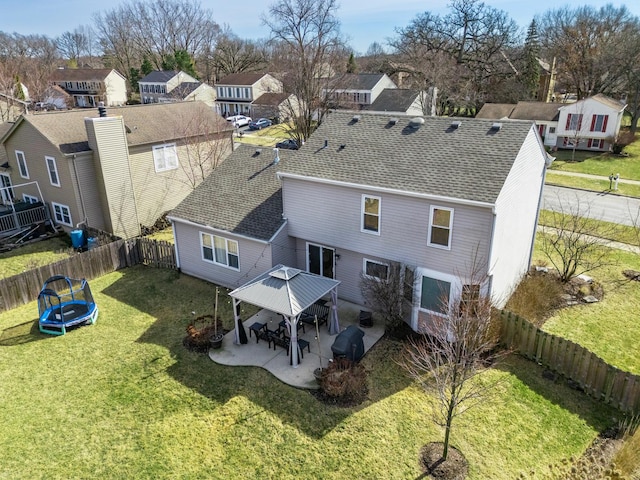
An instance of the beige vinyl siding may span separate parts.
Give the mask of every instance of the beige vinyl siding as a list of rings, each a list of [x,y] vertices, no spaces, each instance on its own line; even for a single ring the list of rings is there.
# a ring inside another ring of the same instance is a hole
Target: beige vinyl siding
[[[73,186],[73,178],[68,159],[27,121],[23,121],[4,144],[11,169],[10,174],[13,185],[29,181],[37,181],[44,201],[50,206],[52,202],[67,206],[70,210],[73,225],[81,221],[82,217],[80,203]],[[19,176],[17,162],[15,156],[15,149],[24,152],[29,172],[29,180],[23,179]],[[60,187],[51,185],[47,165],[45,160],[46,156],[55,158],[59,180]],[[23,192],[35,196],[40,196],[32,186]],[[23,191],[17,189],[16,193],[21,199]]]
[[[75,169],[73,177],[74,186],[78,193],[81,204],[81,208],[84,207],[84,212],[89,226],[103,230],[107,229],[103,213],[103,207],[101,201],[100,190],[95,168],[91,154],[78,154],[74,160],[73,155],[69,160],[70,166],[73,172],[75,164]],[[77,173],[77,183],[76,180],[76,171]]]
[[[128,149],[124,124],[122,117],[106,117],[102,118],[86,118],[85,123],[89,144],[93,152],[94,163],[102,191],[101,196],[104,200],[105,207],[104,211],[105,221],[115,235],[127,238],[140,234],[140,223],[136,209],[136,200],[132,183]]]
[[[223,232],[216,231],[205,227],[199,227],[178,221],[174,222],[175,239],[179,257],[181,272],[215,283],[228,288],[237,288],[267,270],[273,266],[271,259],[271,248],[269,244],[252,241],[248,239]],[[203,260],[200,239],[200,232],[218,236],[238,241],[239,271]]]
[[[283,178],[283,192],[285,216],[288,220],[289,235],[312,242],[336,248],[339,252],[344,249],[360,252],[374,258],[381,258],[448,273],[465,270],[476,250],[481,258],[487,259],[493,218],[491,209],[378,192],[371,190],[329,185],[288,178]],[[450,250],[427,246],[430,205],[454,209],[454,216]],[[362,193],[381,197],[380,226],[380,236],[361,232],[361,203]]]
[[[533,126],[525,140],[496,202],[496,224],[491,258],[492,282],[492,296],[500,308],[506,301],[508,296],[529,266],[532,239],[535,234],[538,205],[543,186],[545,154]]]

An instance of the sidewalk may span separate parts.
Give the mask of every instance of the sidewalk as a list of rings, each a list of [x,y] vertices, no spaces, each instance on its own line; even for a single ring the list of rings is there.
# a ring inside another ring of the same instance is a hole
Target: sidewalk
[[[609,181],[609,177],[576,172],[570,172],[550,169],[548,172],[561,175],[578,177],[587,178],[595,180]],[[635,185],[640,185],[640,181],[620,178],[617,183],[621,183]]]

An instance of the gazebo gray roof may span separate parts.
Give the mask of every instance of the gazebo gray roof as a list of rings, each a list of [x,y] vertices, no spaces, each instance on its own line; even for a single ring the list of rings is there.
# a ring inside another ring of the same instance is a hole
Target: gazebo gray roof
[[[229,295],[236,300],[246,302],[271,311],[282,314],[288,317],[295,317],[317,300],[330,292],[338,286],[341,282],[329,278],[296,269],[279,264],[263,274],[232,291]]]

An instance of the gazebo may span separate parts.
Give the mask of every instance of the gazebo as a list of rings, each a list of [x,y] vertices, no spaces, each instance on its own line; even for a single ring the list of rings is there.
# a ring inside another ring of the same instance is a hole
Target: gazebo
[[[329,334],[333,335],[338,333],[340,329],[337,310],[337,287],[341,282],[280,264],[229,293],[233,300],[235,323],[235,343],[240,344],[240,330],[242,326],[238,306],[240,302],[246,302],[282,315],[290,331],[291,364],[295,368],[299,364],[298,355],[297,326],[301,313],[315,302],[326,295],[331,294],[331,306],[328,324]]]

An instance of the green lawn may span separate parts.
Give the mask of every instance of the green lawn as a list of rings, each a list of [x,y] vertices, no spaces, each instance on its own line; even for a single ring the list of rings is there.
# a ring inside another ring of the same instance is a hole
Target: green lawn
[[[147,235],[147,239],[148,238],[161,241],[166,241],[173,244],[174,243],[173,230],[171,227],[167,227],[167,228],[157,231],[151,234]]]
[[[35,302],[0,315],[0,478],[320,478],[327,479],[360,478],[411,479],[419,477],[418,451],[425,442],[442,440],[442,430],[431,421],[434,400],[413,386],[395,361],[400,345],[384,338],[363,360],[369,374],[369,400],[354,408],[339,408],[322,404],[307,392],[284,385],[262,369],[218,366],[206,356],[187,351],[181,343],[191,313],[212,313],[213,286],[176,272],[139,266],[110,274],[90,282],[101,312],[96,325],[79,328],[61,337],[44,336],[37,331]],[[501,380],[494,396],[460,418],[452,433],[452,443],[463,451],[471,465],[470,479],[509,479],[544,471],[550,463],[581,454],[602,429],[609,425],[616,412],[561,384],[545,379],[536,364],[511,356],[504,365],[486,372],[478,381]],[[231,306],[224,296],[222,317],[229,319]]]
[[[0,253],[0,272],[3,277],[7,277],[21,273],[28,270],[60,260],[69,256],[70,249],[71,245],[69,237],[65,235],[37,242],[31,243],[4,253]]]
[[[609,260],[611,264],[587,273],[593,279],[603,285],[605,293],[601,302],[589,305],[584,304],[573,307],[561,309],[544,324],[543,329],[571,340],[587,348],[612,365],[635,374],[640,374],[640,357],[637,352],[640,344],[640,324],[637,320],[638,311],[640,311],[640,282],[630,282],[621,274],[624,269],[640,270],[640,257],[634,253],[611,249]],[[548,262],[537,247],[534,261]]]
[[[589,178],[557,174],[552,171],[548,171],[546,177],[546,184],[568,187],[600,192],[609,191],[610,180],[601,180]],[[618,182],[618,190],[615,191],[616,194],[634,197],[640,197],[640,185],[627,184]]]
[[[622,179],[640,180],[640,140],[637,140],[626,147],[624,151],[628,156],[618,156],[608,153],[581,151],[575,151],[575,161],[571,162],[572,154],[572,150],[560,150],[552,154],[556,159],[551,166],[551,170],[563,170],[563,171],[584,173],[608,177],[611,173],[615,174],[619,173]]]
[[[634,227],[630,226],[617,224],[610,222],[596,220],[592,220],[592,223],[594,230],[600,232],[596,236],[617,242],[624,243],[631,245],[640,246],[640,233]],[[552,212],[548,210],[540,210],[539,225],[552,226],[554,217],[555,216],[563,215],[556,212]]]
[[[291,129],[291,125],[284,123],[280,124],[277,124],[270,127],[259,130],[252,131],[248,130],[244,131],[242,136],[234,139],[237,142],[251,145],[273,147],[277,143],[285,139],[290,138],[289,132]]]

